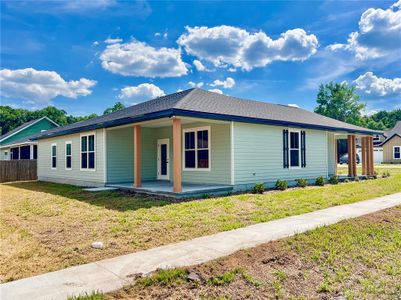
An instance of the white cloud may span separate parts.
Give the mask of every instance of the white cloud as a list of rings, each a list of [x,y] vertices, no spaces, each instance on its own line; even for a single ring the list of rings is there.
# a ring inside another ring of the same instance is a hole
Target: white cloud
[[[160,37],[161,35],[161,33],[157,32],[153,35],[156,37]]]
[[[182,60],[180,50],[171,48],[155,48],[150,46],[145,43],[133,40],[131,43],[114,44],[108,45],[105,50],[101,53],[100,58],[102,62],[102,67],[109,71],[126,76],[141,76],[154,78],[155,77],[178,77],[187,74],[188,70],[185,64]]]
[[[208,91],[220,94],[224,94],[223,93],[220,89],[209,89]]]
[[[168,32],[166,32],[163,34],[163,38],[166,39],[168,38]]]
[[[303,29],[297,29],[289,30],[282,34],[278,39],[274,40],[269,37],[263,32],[251,33],[243,29],[236,27],[223,25],[215,27],[186,27],[187,32],[181,35],[177,41],[179,45],[183,47],[189,55],[193,55],[203,60],[208,61],[219,67],[231,67],[240,68],[248,71],[256,67],[262,67],[274,61],[302,61],[307,59],[317,51],[318,41],[315,35],[306,33]]]
[[[341,49],[351,51],[358,59],[362,60],[387,56],[394,56],[394,59],[399,59],[400,55],[401,33],[401,3],[399,1],[386,10],[380,9],[370,8],[362,14],[359,23],[359,30],[355,32],[350,33],[346,44],[334,44],[327,47],[330,50],[336,51]]]
[[[99,45],[99,42],[98,41],[94,41],[92,45],[95,46]]]
[[[145,83],[141,84],[137,85],[139,86],[132,86],[126,87],[122,89],[120,95],[118,96],[120,99],[127,100],[135,102],[141,102],[143,101],[152,99],[166,95],[165,94],[165,92],[157,86],[153,84]]]
[[[225,88],[231,88],[235,86],[235,84],[236,84],[234,79],[230,77],[228,77],[223,81],[219,80],[215,80],[212,84],[209,84],[214,87],[217,86],[223,86]]]
[[[15,70],[5,69],[0,70],[0,83],[1,87],[0,94],[2,97],[21,99],[33,103],[45,105],[50,104],[52,99],[58,96],[63,96],[69,98],[76,98],[80,96],[86,96],[91,94],[91,89],[97,82],[93,80],[82,78],[76,81],[66,81],[57,73],[53,71],[39,71],[32,68],[27,68],[25,69],[19,69]]]
[[[200,88],[205,84],[202,82],[197,83],[190,81],[189,81],[188,84],[191,88]]]
[[[388,96],[401,95],[401,78],[388,79],[386,78],[378,77],[371,72],[367,72],[356,79],[357,80],[352,81],[356,84],[356,88],[370,95],[377,96]]]
[[[121,43],[123,40],[120,38],[110,38],[110,37],[104,41],[106,44],[112,44]]]
[[[193,63],[195,67],[198,71],[206,71],[206,67],[202,64],[202,62],[198,60],[194,60]]]

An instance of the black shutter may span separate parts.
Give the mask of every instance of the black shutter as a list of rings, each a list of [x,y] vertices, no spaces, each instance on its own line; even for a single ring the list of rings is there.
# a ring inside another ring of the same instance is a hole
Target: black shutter
[[[288,168],[289,166],[289,158],[288,151],[289,153],[288,142],[288,130],[284,129],[283,132],[283,168]]]
[[[306,167],[306,138],[305,131],[301,131],[301,167],[304,168]]]

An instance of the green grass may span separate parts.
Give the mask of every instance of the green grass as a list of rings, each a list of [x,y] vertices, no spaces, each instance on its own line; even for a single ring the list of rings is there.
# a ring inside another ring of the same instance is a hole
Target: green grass
[[[190,286],[185,278],[176,285],[162,285],[155,281],[153,285],[145,286],[136,284],[106,295],[106,299],[133,299],[139,295],[143,298],[159,298],[190,299],[194,298],[217,299],[216,295],[223,295],[229,299],[335,299],[339,294],[349,299],[401,299],[401,206],[399,206],[359,218],[347,220],[333,225],[318,228],[295,236],[234,253],[228,257],[190,267],[205,280],[196,285]],[[263,261],[266,257],[275,259],[270,262]],[[179,271],[184,274],[185,270]]]
[[[147,277],[141,277],[137,282],[142,285],[145,286],[150,286],[155,284],[166,285],[178,284],[185,281],[186,279],[187,273],[185,270],[181,269],[162,269],[155,273],[157,274]]]
[[[7,196],[0,199],[1,208],[0,213],[0,275],[1,281],[9,281],[97,260],[155,247],[201,236],[238,228],[257,223],[309,212],[327,207],[360,201],[401,191],[401,169],[391,171],[393,175],[389,178],[298,189],[268,192],[264,194],[245,194],[175,203],[150,197],[144,197],[118,192],[91,193],[74,186],[51,183],[39,182],[0,185],[0,193]],[[90,245],[95,240],[102,240],[106,247],[102,250],[93,249]]]
[[[103,293],[99,292],[93,292],[91,293],[85,293],[81,295],[77,296],[73,296],[67,297],[67,300],[104,300],[105,298]]]

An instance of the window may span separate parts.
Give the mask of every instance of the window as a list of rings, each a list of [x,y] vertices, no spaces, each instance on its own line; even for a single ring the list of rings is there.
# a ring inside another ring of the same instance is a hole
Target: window
[[[87,135],[81,136],[81,169],[94,170],[95,168],[95,135],[93,134],[89,134],[91,135]]]
[[[401,159],[401,146],[394,146],[393,149],[393,158],[396,159]]]
[[[290,132],[290,141],[289,145],[290,147],[289,151],[290,157],[290,167],[299,167],[300,165],[300,132]]]
[[[202,170],[210,170],[210,127],[203,127],[199,128],[184,130],[184,169],[189,170],[195,170],[193,169]]]
[[[57,146],[56,144],[52,144],[51,147],[51,167],[52,169],[56,169],[57,165]]]
[[[65,167],[67,170],[71,170],[72,168],[72,143],[70,142],[66,142],[65,147]]]
[[[16,148],[11,148],[10,151],[10,159],[13,160],[18,160],[19,158],[19,147],[14,147]]]

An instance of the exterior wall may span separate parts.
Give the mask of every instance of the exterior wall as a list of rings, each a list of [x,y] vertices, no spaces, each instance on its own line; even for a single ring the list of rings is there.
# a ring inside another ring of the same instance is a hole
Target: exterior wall
[[[401,163],[401,159],[394,159],[393,156],[393,147],[396,146],[400,146],[401,148],[401,137],[397,136],[394,136],[391,140],[387,141],[383,146],[383,163]]]
[[[335,174],[336,170],[336,152],[335,154],[336,146],[335,148],[336,141],[335,136],[334,134],[329,132],[328,134],[327,132],[327,140],[328,138],[327,145],[328,165],[328,176],[337,175]]]
[[[0,160],[10,160],[10,148],[2,148],[4,149],[0,149]],[[4,154],[7,152],[7,155]]]
[[[105,159],[104,134],[105,130],[99,128],[99,130],[69,135],[40,140],[38,142],[38,180],[65,183],[83,186],[103,186],[105,182]],[[95,170],[80,170],[80,138],[81,134],[91,133],[95,131]],[[70,141],[72,142],[72,170],[65,170],[65,142]],[[51,169],[51,146],[53,143],[57,143],[57,169]]]
[[[201,183],[230,184],[231,180],[230,137],[230,127],[229,123],[223,124],[219,124],[203,122],[182,125],[183,129],[193,128],[207,126],[211,126],[211,171],[205,171],[196,170],[192,171],[182,171],[182,182]],[[133,158],[133,130],[131,126],[119,129],[107,130],[107,183],[128,182],[133,182],[134,165]],[[169,139],[169,171],[170,181],[173,177],[173,151],[172,126],[158,128],[149,128],[143,127],[141,131],[142,136],[141,155],[141,180],[157,180],[157,139]]]
[[[315,179],[319,176],[327,177],[329,172],[328,167],[328,140],[326,131],[310,130],[305,130],[306,134],[306,168],[283,168],[283,150],[282,131],[284,127],[262,125],[242,123],[234,123],[234,181],[237,189],[247,189],[251,187],[257,182],[263,182],[270,186],[274,184],[277,179],[284,179],[290,182],[299,178]]]
[[[18,140],[41,132],[41,130],[47,130],[55,127],[57,126],[46,119],[44,119],[32,125],[13,135],[1,142],[3,144],[10,143],[10,142]]]
[[[107,158],[107,183],[133,182],[134,178],[134,157],[133,126],[123,128],[106,130],[107,136],[106,140],[107,142],[106,152]],[[141,152],[142,161],[141,162],[141,172],[142,180],[152,180],[156,179],[156,158],[155,129],[146,128],[142,128],[141,133],[142,137]]]

